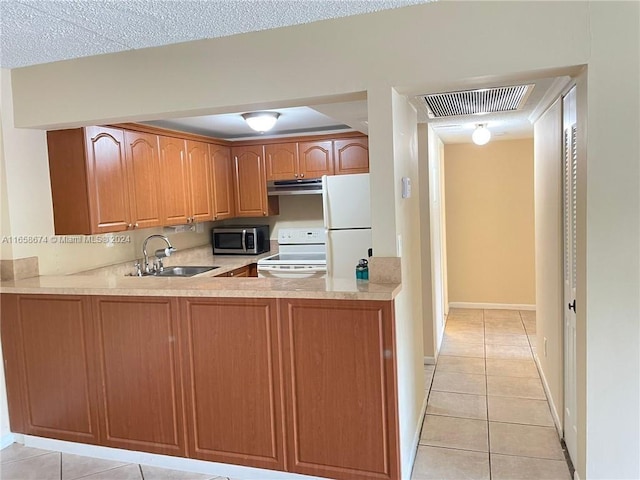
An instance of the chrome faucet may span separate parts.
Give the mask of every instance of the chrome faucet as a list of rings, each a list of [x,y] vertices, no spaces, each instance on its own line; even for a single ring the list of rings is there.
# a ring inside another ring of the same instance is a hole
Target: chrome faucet
[[[162,258],[170,256],[176,250],[171,244],[169,240],[165,235],[155,234],[146,238],[143,243],[143,259],[142,274],[150,274],[160,272],[163,270]],[[147,242],[153,238],[163,239],[167,246],[167,248],[156,250],[154,254],[157,259],[152,268],[150,268],[147,250]]]

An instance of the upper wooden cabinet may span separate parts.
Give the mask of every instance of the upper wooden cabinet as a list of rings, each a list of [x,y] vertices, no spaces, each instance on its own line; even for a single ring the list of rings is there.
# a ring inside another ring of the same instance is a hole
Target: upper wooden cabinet
[[[163,208],[164,214],[163,225],[185,224],[189,222],[190,215],[189,188],[189,179],[185,140],[171,137],[160,136],[159,140],[160,150],[160,170],[158,180],[160,184],[163,198]]]
[[[356,137],[348,139],[334,141],[334,173],[337,175],[346,174],[369,173],[368,137]]]
[[[94,332],[89,298],[78,296],[22,295],[2,295],[1,323],[1,335],[6,373],[7,389],[12,432],[84,443],[99,444],[98,411],[98,383],[95,373],[95,351]]]
[[[332,140],[324,141],[304,142],[298,143],[299,161],[299,177],[304,179],[313,178],[318,178],[324,175],[333,175],[334,171],[333,159]]]
[[[277,198],[268,198],[267,194],[264,158],[262,145],[255,146],[233,147],[232,154],[234,161],[234,180],[236,216],[245,217],[261,217],[278,213]]]
[[[209,145],[205,143],[187,140],[186,146],[188,165],[189,188],[190,198],[190,222],[196,222],[209,221],[214,219],[213,201],[213,190],[211,160],[209,152]]]
[[[298,138],[307,141],[280,143],[266,140],[264,145],[250,144],[231,147],[209,142],[206,137],[169,131],[135,124],[122,124],[111,127],[88,127],[47,132],[55,230],[58,235],[81,234],[95,234],[124,231],[130,229],[184,224],[237,217],[261,217],[279,214],[279,197],[267,195],[266,181],[320,178],[324,175],[362,173],[369,171],[367,136],[346,136],[337,140],[326,136]]]
[[[158,136],[145,133],[124,131],[125,145],[125,155],[127,167],[129,189],[130,211],[130,220],[134,228],[144,228],[160,226],[162,222],[162,203],[156,182],[150,181],[158,175],[160,165],[158,147]]]
[[[119,129],[99,127],[87,127],[79,129],[52,131],[47,134],[55,227],[56,234],[91,234],[122,231],[133,227],[130,206],[124,139],[124,132]]]
[[[221,220],[235,216],[233,168],[230,147],[212,144],[209,147],[211,162],[213,182],[213,198],[214,220]]]
[[[268,181],[285,180],[293,179],[299,177],[298,154],[298,143],[284,143],[282,144],[269,144],[265,145],[266,178]]]

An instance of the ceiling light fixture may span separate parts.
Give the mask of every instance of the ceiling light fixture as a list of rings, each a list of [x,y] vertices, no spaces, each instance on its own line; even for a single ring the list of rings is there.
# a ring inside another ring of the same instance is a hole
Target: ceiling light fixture
[[[480,145],[484,145],[488,143],[491,138],[491,133],[487,128],[486,124],[478,124],[472,135],[472,139],[475,144]]]
[[[252,112],[242,114],[243,119],[246,121],[250,128],[258,132],[263,133],[268,131],[272,129],[280,115],[280,113],[274,112]]]

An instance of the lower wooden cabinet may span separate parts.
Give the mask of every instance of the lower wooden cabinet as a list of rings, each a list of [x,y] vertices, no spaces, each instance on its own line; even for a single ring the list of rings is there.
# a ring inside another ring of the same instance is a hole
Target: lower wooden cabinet
[[[286,397],[287,439],[287,471],[332,478],[349,479],[399,478],[399,461],[393,317],[392,302],[334,301],[283,299],[280,303],[282,322],[284,376]]]
[[[13,432],[127,449],[347,480],[399,479],[399,459],[393,302],[251,298],[198,298],[38,295],[3,295],[0,321],[11,426]]]
[[[34,295],[2,295],[1,323],[2,329],[1,335],[5,366],[11,428],[13,432],[71,441],[96,444],[100,443],[98,423],[97,379],[95,373],[95,344],[89,297]]]
[[[282,407],[276,301],[271,299],[194,299],[182,299],[182,329],[187,421],[190,454],[192,458],[280,470],[284,469]]]
[[[170,455],[186,456],[182,409],[181,380],[177,300],[163,297],[104,297],[93,298],[93,308],[96,325],[98,344],[97,352],[99,373],[101,381],[100,421],[103,432],[101,440],[103,445]]]
[[[257,277],[258,275],[257,268],[257,264],[252,264],[237,268],[228,272],[218,275],[218,277]]]

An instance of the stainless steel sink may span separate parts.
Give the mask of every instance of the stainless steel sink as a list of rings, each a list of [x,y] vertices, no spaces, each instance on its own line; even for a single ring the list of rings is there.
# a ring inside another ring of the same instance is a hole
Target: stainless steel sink
[[[163,271],[155,273],[155,276],[184,277],[189,277],[219,268],[220,267],[214,266],[173,266],[169,267],[165,267]]]

